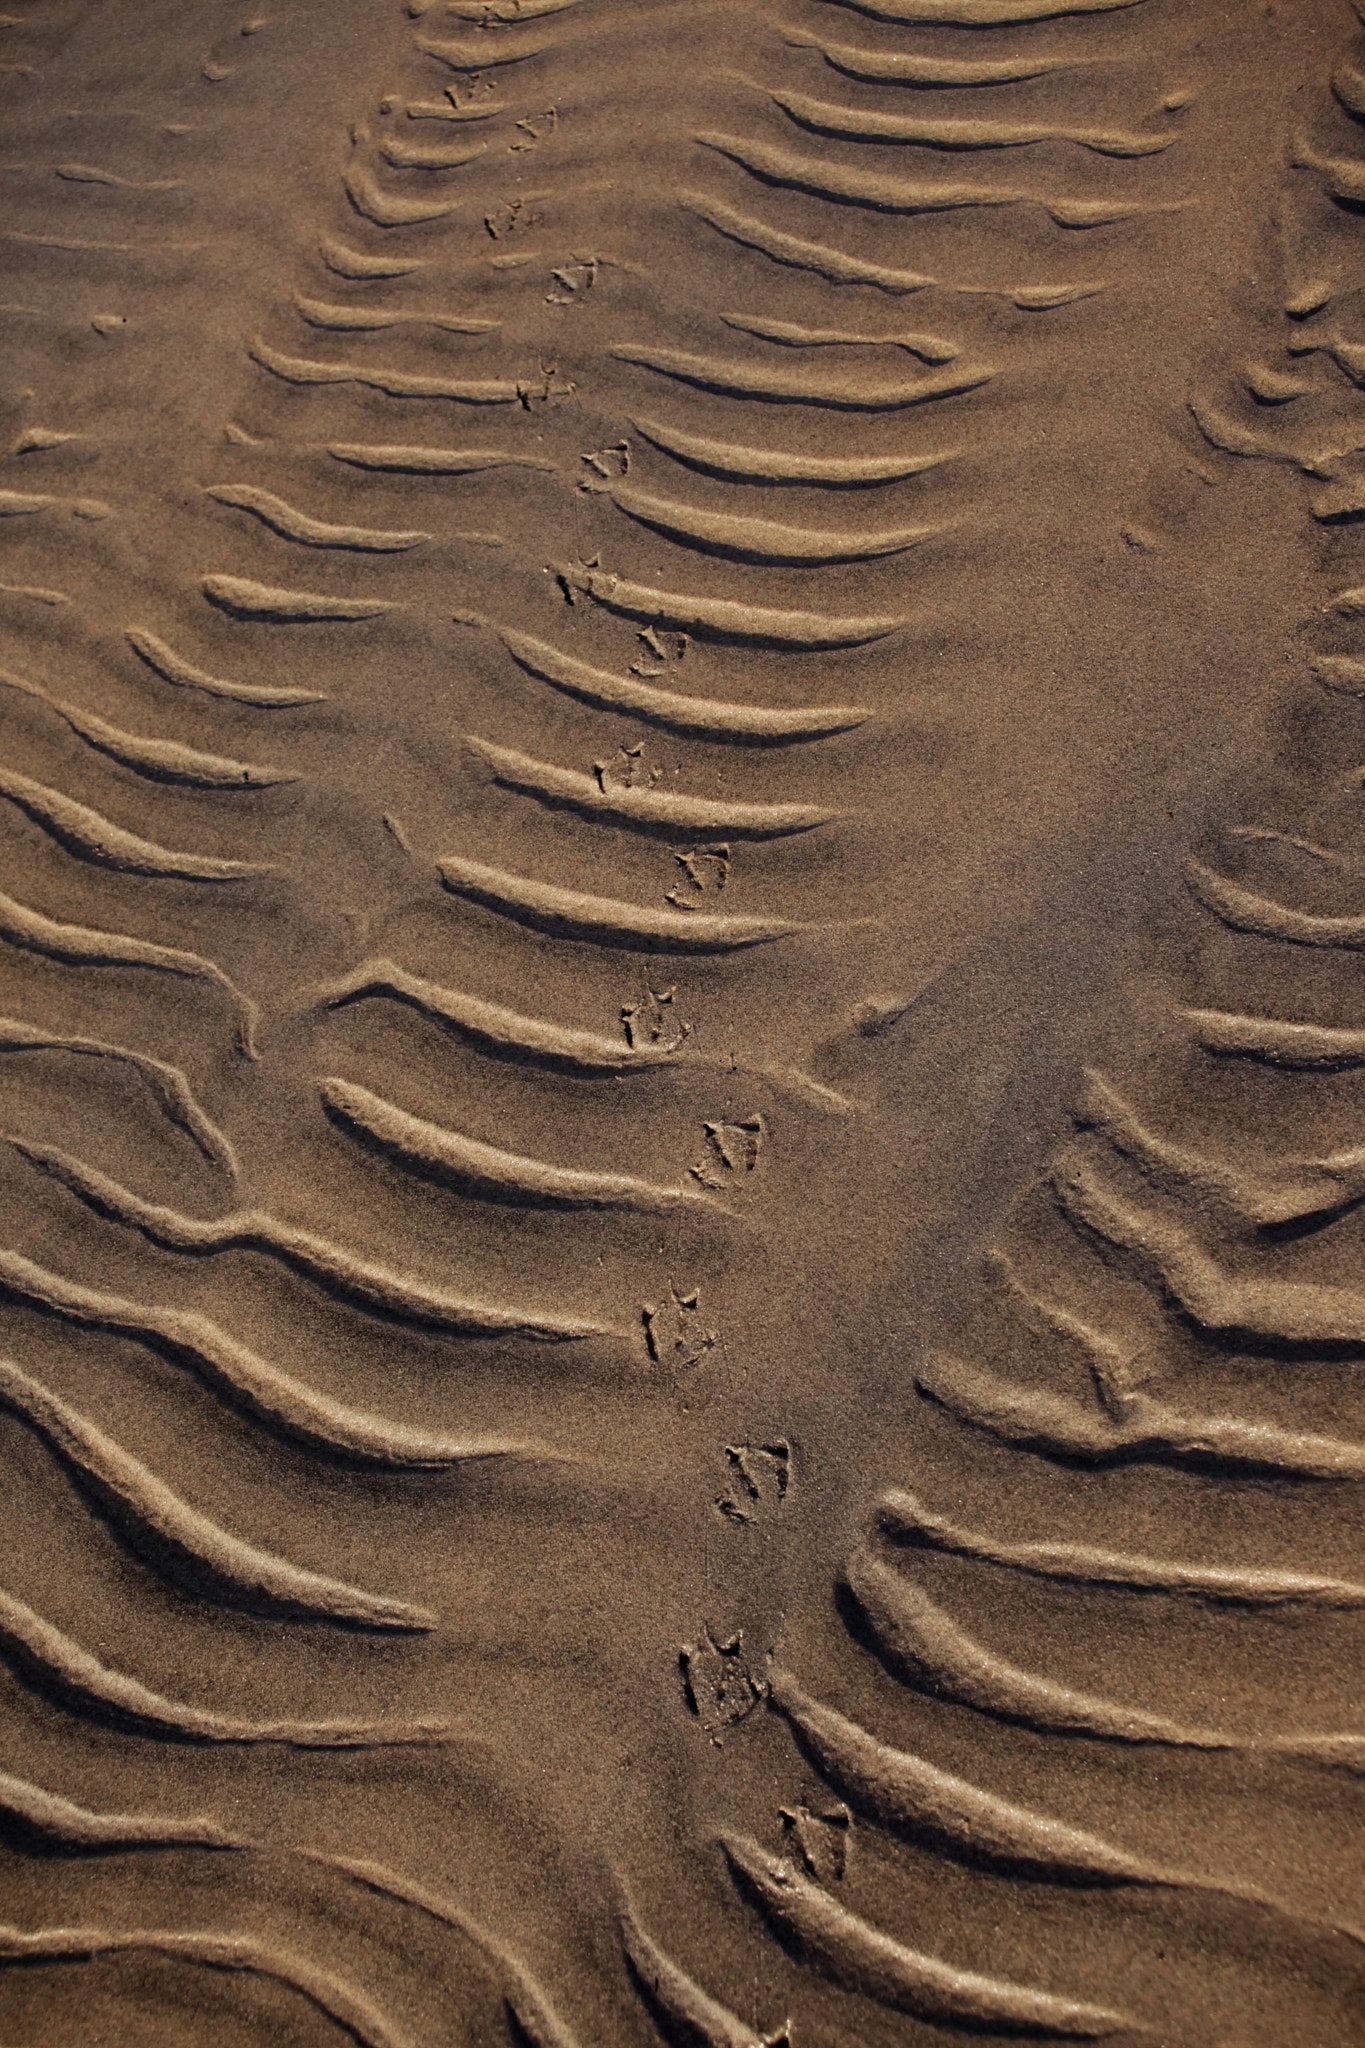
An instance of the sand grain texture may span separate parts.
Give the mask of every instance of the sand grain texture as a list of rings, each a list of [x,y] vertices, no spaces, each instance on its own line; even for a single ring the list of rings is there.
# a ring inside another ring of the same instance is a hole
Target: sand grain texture
[[[0,2041],[403,2048],[915,2048],[1012,2039],[1286,2048],[1357,2039],[1364,1981],[1365,851],[1365,11],[1317,0],[286,0],[257,14],[212,0],[16,0],[0,21],[0,1861]]]

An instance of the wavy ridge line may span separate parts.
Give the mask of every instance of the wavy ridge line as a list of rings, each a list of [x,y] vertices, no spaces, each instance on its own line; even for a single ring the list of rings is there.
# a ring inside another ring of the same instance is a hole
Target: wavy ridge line
[[[602,779],[572,771],[466,733],[463,743],[490,769],[497,783],[518,792],[595,817],[654,830],[720,832],[742,837],[764,838],[803,832],[833,820],[839,814],[815,805],[738,803],[643,787],[619,787]]]
[[[584,700],[675,730],[714,738],[772,744],[829,737],[865,723],[873,715],[867,707],[837,705],[780,707],[711,701],[663,691],[630,677],[619,677],[596,668],[544,642],[508,628],[498,628],[499,636],[518,664],[531,675]],[[770,614],[793,632],[836,624],[804,614]],[[897,622],[847,621],[852,626],[884,623],[888,632]],[[640,597],[662,597],[662,593],[639,591]]]
[[[479,449],[445,449],[419,445],[338,443],[330,445],[327,451],[333,458],[364,469],[435,475],[472,473],[497,467],[524,467],[544,472],[555,470],[556,464],[544,458],[501,450]]]
[[[58,1050],[125,1063],[134,1068],[168,1118],[186,1132],[210,1162],[235,1178],[238,1170],[236,1155],[231,1143],[196,1102],[184,1072],[150,1056],[102,1041],[43,1029],[15,1019],[0,1017],[0,1053],[34,1050]]]
[[[248,879],[275,872],[269,864],[243,862],[169,849],[118,827],[101,814],[59,792],[5,768],[0,768],[0,794],[19,808],[74,856],[117,871],[163,879],[178,879],[218,883]]]
[[[205,596],[218,607],[243,620],[291,623],[368,620],[384,615],[397,608],[397,601],[342,596],[263,584],[257,581],[224,574],[209,574],[200,579]]]
[[[1141,158],[1166,151],[1181,138],[1177,131],[1129,132],[983,119],[947,119],[883,113],[826,103],[791,91],[771,91],[768,96],[798,125],[819,134],[848,139],[963,150],[1026,147],[1049,141],[1064,142],[1108,157]]]
[[[501,322],[445,313],[434,309],[402,310],[367,304],[340,305],[319,301],[296,291],[293,301],[302,318],[310,324],[326,331],[359,332],[385,331],[408,325],[434,326],[442,331],[473,334],[495,331]]]
[[[748,516],[720,513],[619,487],[610,493],[614,504],[630,518],[685,545],[751,563],[811,567],[858,561],[903,553],[949,530],[942,525],[866,531],[811,529]]]
[[[260,766],[200,752],[181,743],[126,733],[90,712],[59,699],[41,687],[11,673],[0,671],[0,683],[49,706],[71,729],[100,752],[153,779],[212,789],[251,790],[300,781],[298,772],[271,766]]]
[[[91,1422],[8,1359],[0,1358],[0,1404],[31,1426],[140,1553],[191,1593],[261,1611],[385,1630],[424,1631],[437,1625],[433,1613],[299,1567],[236,1537],[192,1507],[146,1467]]]
[[[158,1307],[95,1290],[51,1272],[8,1248],[0,1247],[0,1288],[70,1322],[125,1332],[189,1368],[213,1393],[310,1450],[393,1470],[440,1469],[476,1460],[507,1456],[548,1457],[552,1453],[536,1445],[507,1439],[449,1438],[409,1427],[329,1399],[297,1379],[276,1370],[197,1311]]]
[[[458,855],[446,855],[436,862],[444,887],[495,912],[556,936],[647,951],[691,953],[727,953],[821,928],[788,920],[745,915],[726,916],[677,910],[663,911],[644,905],[596,897],[497,869]]]
[[[1165,1866],[1135,1855],[1086,1830],[1075,1828],[1035,1809],[1017,1806],[928,1763],[918,1755],[883,1745],[860,1726],[812,1698],[786,1672],[772,1674],[770,1699],[790,1724],[797,1743],[823,1777],[863,1813],[884,1825],[972,1862],[1050,1883],[1102,1887],[1133,1887],[1201,1893],[1249,1905],[1308,1932],[1327,1932],[1363,1947],[1365,1934],[1348,1925],[1303,1914],[1260,1888]]]
[[[28,1781],[0,1772],[0,1812],[46,1849],[98,1854],[120,1850],[189,1848],[273,1856],[336,1872],[361,1889],[404,1905],[464,1934],[476,1944],[497,1970],[506,2003],[534,2048],[575,2048],[574,2040],[535,1979],[508,1949],[459,1906],[382,1864],[300,1847],[276,1848],[228,1833],[208,1818],[173,1819],[159,1814],[95,1813]]]
[[[813,243],[786,233],[757,218],[741,213],[707,194],[683,193],[680,203],[726,238],[759,251],[784,266],[807,270],[836,284],[858,283],[870,285],[892,295],[907,295],[935,284],[934,277],[877,264],[826,244]]]
[[[11,1136],[8,1140],[28,1161],[60,1182],[85,1203],[170,1250],[213,1254],[230,1249],[255,1249],[276,1257],[325,1289],[337,1291],[375,1313],[471,1335],[512,1335],[547,1342],[615,1334],[609,1328],[579,1317],[546,1316],[467,1299],[423,1287],[391,1269],[370,1263],[331,1241],[282,1222],[260,1210],[238,1210],[216,1220],[197,1219],[142,1200],[116,1182],[62,1150]]]
[[[1297,910],[1236,884],[1191,857],[1183,863],[1184,880],[1197,901],[1231,929],[1282,942],[1305,946],[1365,950],[1365,915],[1323,916]]]
[[[1184,1414],[1133,1388],[1114,1390],[1107,1408],[1088,1410],[1066,1397],[1018,1387],[997,1375],[939,1353],[916,1369],[915,1382],[920,1392],[963,1421],[1005,1442],[1046,1456],[1096,1464],[1169,1460],[1198,1467],[1214,1465],[1311,1481],[1365,1480],[1365,1446],[1225,1416]]]
[[[410,1004],[423,1015],[455,1029],[492,1050],[528,1054],[549,1064],[584,1073],[611,1074],[653,1069],[678,1063],[679,1048],[668,1046],[631,1047],[623,1037],[619,1040],[534,1018],[415,976],[384,957],[363,961],[347,977],[317,990],[317,1000],[332,1009],[371,997],[387,997]]]
[[[773,403],[801,404],[853,411],[880,412],[896,410],[972,391],[997,375],[992,366],[974,365],[928,374],[916,379],[881,385],[783,369],[761,362],[700,356],[679,350],[624,343],[611,346],[610,356],[709,391]]]
[[[403,198],[383,190],[363,164],[351,164],[343,174],[343,187],[354,211],[384,229],[422,224],[449,217],[458,210],[458,202],[428,198]]]
[[[566,586],[610,610],[663,627],[749,644],[803,651],[819,651],[862,645],[888,637],[907,623],[904,617],[841,616],[756,606],[743,601],[716,599],[644,586],[587,565],[560,573]]]
[[[1109,13],[1142,4],[1144,0],[837,0],[861,13],[883,21],[907,24],[975,27],[1016,26],[1073,16]]]
[[[814,34],[789,25],[784,28],[784,39],[788,46],[815,49],[831,67],[853,77],[870,81],[928,87],[987,86],[1019,82],[1086,65],[1091,60],[1069,57],[1025,56],[983,60],[942,58],[917,52],[886,51],[859,46],[830,45]]]
[[[136,652],[164,679],[178,685],[195,688],[209,694],[267,709],[287,708],[326,701],[325,693],[307,690],[243,684],[214,677],[184,659],[155,635],[140,627],[125,628],[125,636]]]
[[[962,451],[951,449],[924,454],[865,457],[819,457],[797,450],[750,447],[687,434],[675,428],[636,415],[632,422],[637,432],[663,452],[697,470],[732,481],[778,485],[811,485],[832,488],[862,488],[903,480],[954,459]]]
[[[251,343],[248,352],[259,365],[286,382],[314,385],[354,383],[394,396],[441,398],[476,404],[518,403],[521,393],[520,384],[506,380],[463,380],[415,375],[384,367],[357,363],[328,363],[286,356],[258,338]]]
[[[1191,1236],[1173,1221],[1146,1207],[1139,1209],[1121,1200],[1077,1153],[1064,1153],[1051,1170],[1053,1184],[1067,1215],[1131,1256],[1145,1275],[1197,1326],[1220,1335],[1273,1345],[1365,1348],[1365,1295],[1328,1283],[1271,1280],[1229,1272],[1201,1251]]]
[[[1210,1010],[1190,1009],[1181,1014],[1196,1027],[1205,1048],[1216,1054],[1262,1059],[1269,1064],[1294,1069],[1336,1069],[1365,1064],[1365,1030],[1317,1025],[1301,1021],[1248,1016]]]
[[[255,1975],[281,1984],[296,1993],[366,2048],[416,2048],[409,2035],[399,2030],[375,2004],[352,1983],[273,1946],[244,1935],[152,1929],[112,1929],[93,1925],[26,1930],[0,1925],[0,1965],[85,1960],[105,1955],[147,1953],[211,1969]]]
[[[589,1172],[553,1165],[539,1159],[520,1156],[411,1115],[363,1087],[333,1075],[320,1080],[319,1093],[326,1109],[345,1126],[372,1139],[382,1152],[413,1171],[454,1182],[493,1198],[569,1207],[630,1209],[649,1214],[666,1214],[685,1204],[716,1211],[718,1205],[684,1185],[668,1188],[627,1175]]]
[[[1365,1585],[1274,1568],[1199,1565],[1067,1542],[1005,1540],[979,1530],[967,1529],[927,1509],[912,1492],[895,1488],[880,1496],[875,1513],[879,1527],[894,1537],[934,1551],[996,1565],[1030,1575],[1084,1584],[1179,1595],[1250,1608],[1300,1605],[1345,1611],[1365,1606]]]
[[[1135,2022],[1126,2014],[957,1968],[933,1956],[909,1949],[850,1912],[785,1859],[771,1856],[749,1837],[724,1833],[719,1840],[733,1875],[768,1920],[793,1939],[839,1984],[884,2006],[931,2021],[1027,2031],[1048,2038],[1095,2040],[1134,2030]]]
[[[457,1739],[458,1733],[448,1722],[437,1720],[364,1722],[258,1721],[237,1718],[169,1699],[104,1664],[21,1601],[0,1590],[0,1653],[30,1681],[73,1713],[111,1720],[136,1732],[163,1738],[229,1745],[273,1745],[301,1749],[362,1749],[437,1743]]]
[[[738,1063],[733,1059],[683,1051],[683,1042],[631,1046],[629,1042],[523,1015],[463,991],[446,988],[411,974],[390,960],[371,957],[339,981],[316,991],[316,1000],[330,1008],[374,997],[403,1001],[434,1022],[450,1026],[475,1043],[495,1052],[507,1051],[551,1066],[585,1074],[616,1075],[684,1066],[706,1070],[751,1072],[781,1092],[795,1094],[810,1106],[829,1112],[846,1112],[851,1106],[848,1099],[799,1070]]]
[[[623,1888],[618,1885],[621,1897],[618,1913],[623,1948],[633,1976],[643,1991],[647,2002],[662,2012],[684,2039],[701,2043],[703,2048],[773,2048],[789,2039],[790,2023],[774,2035],[764,2036],[714,1999],[645,1933]]]
[[[254,1037],[259,1011],[255,1003],[239,991],[221,968],[198,954],[163,946],[126,934],[62,924],[0,893],[0,937],[17,947],[73,965],[137,966],[212,983],[229,994],[237,1015],[237,1042],[245,1058],[258,1058]]]
[[[245,484],[205,485],[205,494],[223,504],[252,513],[281,537],[304,545],[372,552],[402,552],[431,539],[430,533],[415,531],[387,531],[321,521],[299,510],[272,492]]]
[[[205,1817],[174,1819],[159,1815],[130,1813],[106,1814],[93,1812],[16,1775],[0,1771],[0,1813],[45,1848],[95,1854],[146,1848],[199,1848],[207,1850],[237,1851],[248,1846]]]
[[[1175,1194],[1191,1193],[1217,1206],[1242,1224],[1264,1229],[1310,1217],[1323,1218],[1359,1199],[1365,1191],[1365,1149],[1359,1148],[1321,1158],[1290,1158],[1274,1175],[1262,1174],[1174,1143],[1146,1127],[1134,1109],[1098,1071],[1087,1068],[1073,1113],[1080,1128],[1097,1131],[1151,1183]]]
[[[1115,224],[1133,217],[1175,210],[1188,202],[1084,199],[1068,196],[1052,197],[1017,187],[911,181],[861,169],[843,167],[819,158],[804,158],[737,136],[703,131],[694,140],[725,157],[765,183],[886,213],[913,214],[1024,205],[1039,207],[1063,228],[1082,229]]]
[[[883,1662],[907,1683],[997,1718],[1047,1732],[1133,1745],[1278,1757],[1358,1774],[1365,1772],[1365,1734],[1349,1731],[1254,1737],[1182,1722],[1085,1692],[1025,1670],[986,1649],[962,1629],[919,1586],[892,1571],[866,1547],[847,1566],[844,1579]]]

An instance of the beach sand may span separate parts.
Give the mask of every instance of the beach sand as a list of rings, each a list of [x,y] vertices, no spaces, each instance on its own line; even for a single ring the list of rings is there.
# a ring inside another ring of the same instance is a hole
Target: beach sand
[[[5,2043],[736,2044],[1102,2039],[1275,2048],[1360,2036],[1364,1400],[1362,842],[1365,40],[1346,0],[283,0],[256,16],[214,0],[13,0],[0,35],[0,1903],[0,2036]]]

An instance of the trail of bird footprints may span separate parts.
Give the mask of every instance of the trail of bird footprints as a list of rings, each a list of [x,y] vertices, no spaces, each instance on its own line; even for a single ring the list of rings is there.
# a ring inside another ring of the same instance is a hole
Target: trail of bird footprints
[[[1183,95],[1092,119],[1085,96],[1163,0],[824,0],[748,14],[749,68],[685,80],[686,147],[638,191],[584,103],[584,64],[642,64],[631,0],[410,0],[394,13],[382,84],[361,81],[287,291],[252,307],[216,410],[158,504],[199,551],[178,582],[146,562],[113,613],[92,536],[122,529],[127,507],[65,489],[94,432],[27,422],[1,459],[0,513],[18,565],[1,585],[5,962],[0,1077],[42,1075],[0,1131],[12,1205],[0,1258],[14,1353],[0,1358],[0,1412],[154,1597],[163,1629],[238,1630],[267,1703],[284,1642],[316,1707],[241,1712],[214,1680],[177,1689],[77,1624],[0,1585],[0,1661],[49,1736],[47,1780],[0,1771],[0,1830],[66,1868],[133,1856],[278,1870],[290,1898],[326,1881],[352,1912],[384,1912],[393,1955],[419,1920],[475,1958],[506,2037],[550,2048],[657,2037],[738,2048],[820,2039],[1168,2039],[1169,2008],[1107,1982],[1090,1904],[1166,1898],[1357,1974],[1365,1930],[1246,1866],[1152,1850],[1136,1789],[1131,1829],[1081,1826],[1030,1793],[1063,1743],[1089,1759],[1245,1760],[1336,1794],[1365,1775],[1365,1730],[1329,1709],[1290,1724],[1208,1723],[1073,1671],[995,1640],[957,1598],[983,1572],[1042,1607],[1078,1590],[1234,1633],[1275,1618],[1308,1631],[1365,1610],[1359,1568],[1179,1547],[1156,1513],[1125,1530],[1132,1470],[1159,1475],[1176,1530],[1190,1501],[1267,1485],[1330,1502],[1365,1481],[1365,1426],[1297,1392],[1365,1355],[1365,1302],[1343,1234],[1365,1192],[1365,1147],[1267,1157],[1239,1134],[1192,1136],[1098,1049],[1076,1078],[1066,1130],[987,1253],[973,1321],[904,1364],[903,1397],[929,1433],[1056,1480],[1057,1526],[1021,1531],[1004,1483],[998,1522],[965,1514],[928,1465],[869,1503],[832,1588],[858,1718],[804,1673],[801,1631],[734,1623],[708,1583],[690,1640],[653,1643],[648,1680],[709,1757],[771,1740],[788,1803],[759,1820],[715,1775],[687,1883],[729,1930],[709,1951],[639,1850],[605,1824],[600,1890],[617,1972],[604,1990],[566,1914],[537,1964],[419,1874],[226,1825],[219,1753],[285,1752],[291,1770],[328,1770],[330,1753],[416,1755],[427,1810],[501,1722],[461,1710],[477,1572],[418,1599],[356,1537],[354,1570],[318,1569],[321,1512],[414,1518],[441,1513],[506,1545],[520,1485],[563,1494],[615,1452],[570,1442],[543,1389],[597,1372],[708,1445],[697,1501],[719,1555],[771,1556],[819,1490],[794,1429],[732,1424],[713,1388],[729,1370],[726,1305],[798,1126],[855,1126],[864,1109],[799,1032],[746,1035],[757,985],[771,1006],[876,919],[847,901],[844,855],[859,845],[866,743],[892,736],[909,648],[990,505],[918,517],[916,492],[957,486],[1061,319],[1120,287],[1112,252],[1178,209]],[[0,1926],[0,1975],[133,1954],[273,1984],[321,2024],[374,2048],[456,2037],[465,1978],[452,1963],[436,2022],[411,1983],[388,1994],[280,1937],[154,1920],[130,1880],[110,1917]],[[1298,279],[1283,310],[1285,363],[1246,362],[1231,389],[1192,394],[1190,432],[1220,454],[1299,468],[1324,527],[1365,510],[1364,431],[1343,398],[1365,379],[1342,288]],[[92,292],[196,248],[215,220],[206,170],[164,175],[130,146],[127,167],[43,159],[44,211],[6,237],[61,253]],[[294,1542],[195,1501],[199,1480],[137,1454],[47,1362],[96,1339],[108,1373],[158,1372],[262,1462],[287,1461]],[[1307,1092],[1365,1069],[1365,1029],[1296,1014],[1290,976],[1279,1012],[1191,983],[1162,1018],[1169,1057]],[[1271,828],[1188,852],[1185,911],[1256,956],[1365,951],[1365,914],[1304,906],[1256,876],[1259,852],[1336,853]],[[1052,1917],[1027,1974],[995,1953],[990,1915],[880,1924],[906,1868],[1007,1879]],[[383,755],[416,674],[450,685],[419,746],[440,762],[440,818],[383,758],[393,809],[360,816],[343,748]],[[1365,69],[1332,72],[1336,142],[1320,120],[1296,142],[1293,174],[1348,207],[1364,199]],[[120,1811],[116,1761],[163,1751],[202,1767],[202,1812]],[[256,17],[185,60],[198,105],[250,89],[277,25]],[[1285,1404],[1206,1400],[1187,1360],[1247,1354],[1285,1370]],[[420,1358],[425,1410],[338,1395],[348,1357]],[[1351,630],[1365,592],[1339,590],[1341,644],[1310,658],[1312,685],[1348,719],[1365,685]],[[43,0],[6,37],[5,90],[49,92]],[[943,263],[942,217],[991,218],[1009,267]],[[1064,1491],[1072,1473],[1115,1490],[1107,1539],[1067,1535]],[[713,308],[657,254],[664,241],[723,260],[735,292]],[[483,1413],[482,1359],[518,1387],[505,1427],[439,1419]],[[122,1141],[45,1090],[81,1085],[117,1101]],[[502,1230],[545,1278],[523,1300],[495,1264]],[[97,311],[84,342],[134,344],[141,315]],[[427,1662],[461,1631],[431,1711]],[[431,1075],[486,1077],[473,1106]],[[67,1796],[111,1765],[102,1806]]]
[[[1305,1230],[1309,1247],[1360,1200],[1356,1147],[1253,1163],[1230,1134],[1224,1155],[1163,1129],[1100,1069],[1086,1069],[1072,1102],[1074,1129],[1021,1207],[1019,1250],[1011,1233],[986,1262],[998,1312],[1054,1363],[1034,1372],[935,1349],[917,1367],[918,1394],[945,1424],[1051,1466],[1115,1472],[1138,1464],[1229,1491],[1270,1481],[1336,1488],[1365,1474],[1362,1442],[1256,1412],[1254,1402],[1204,1409],[1178,1386],[1182,1347],[1247,1347],[1286,1366],[1359,1354],[1358,1298],[1352,1285],[1295,1275],[1289,1251],[1268,1261],[1278,1231]],[[1258,1754],[1274,1766],[1355,1774],[1365,1751],[1359,1726],[1312,1719],[1277,1731],[1210,1727],[1069,1682],[1046,1665],[1030,1667],[977,1635],[935,1593],[934,1561],[950,1559],[1049,1584],[1197,1604],[1232,1629],[1240,1616],[1290,1606],[1326,1614],[1361,1597],[1349,1572],[1317,1574],[1242,1559],[1007,1534],[1010,1524],[968,1528],[915,1491],[880,1496],[869,1532],[845,1565],[839,1594],[854,1641],[909,1693],[967,1710],[989,1726],[1108,1746]],[[1165,1864],[902,1750],[817,1697],[776,1661],[764,1668],[740,1640],[713,1633],[683,1657],[692,1708],[713,1740],[755,1712],[760,1689],[827,1790],[849,1802],[854,1825],[1073,1896],[1098,1890],[1200,1892],[1281,1927],[1292,1942],[1331,1936],[1346,1971],[1365,1934],[1346,1918],[1312,1913],[1234,1870]],[[1106,2003],[1102,1976],[1064,1986],[1006,1982],[979,1953],[968,1968],[903,1944],[840,1903],[843,1861],[818,1870],[794,1837],[776,1852],[724,1830],[719,1839],[738,1893],[800,1958],[868,2004],[943,2026],[1076,2039],[1146,2036],[1143,2014]],[[1196,998],[1171,1018],[1191,1057],[1311,1076],[1354,1069],[1363,1058],[1357,1031],[1292,1015],[1235,1014]],[[774,99],[808,132],[953,148],[1022,147],[1048,136],[1116,156],[1159,152],[1177,138],[848,111],[779,93]],[[795,2038],[775,2000],[755,2026],[656,1945],[632,1905],[622,1912],[622,1941],[645,2003],[689,2038],[727,2044]],[[1360,914],[1309,911],[1193,855],[1183,876],[1193,904],[1234,933],[1281,948],[1361,949]],[[1027,195],[839,174],[731,137],[703,138],[765,183],[890,210],[1017,203]],[[919,87],[997,84],[1040,73],[1013,59],[981,64],[838,46],[794,33],[844,76]],[[1332,480],[1356,448],[1347,434],[1286,447],[1271,427],[1255,432],[1195,402],[1193,416],[1209,441],[1235,455],[1270,455]],[[1134,1337],[1075,1307],[1089,1265],[1114,1266],[1146,1289],[1164,1335]],[[660,350],[633,358],[699,388],[795,398],[795,385]],[[844,282],[860,276],[830,252],[769,238],[763,228],[698,201],[702,217],[748,246]],[[1010,25],[1051,11],[1041,6],[861,5],[883,20]],[[1058,1282],[1037,1287],[1017,1265],[1039,1209],[1071,1233]],[[712,476],[774,475],[717,448],[660,437],[657,442]],[[1311,667],[1327,690],[1360,695],[1364,672],[1351,656],[1320,655]],[[1324,173],[1338,200],[1365,191],[1357,165],[1300,152],[1298,163]],[[1365,499],[1352,483],[1311,501],[1319,521],[1351,515]],[[1300,389],[1263,375],[1249,382],[1255,404],[1295,400]],[[1042,200],[1058,223],[1074,227],[1102,213]],[[918,280],[866,270],[859,281],[903,292]],[[1339,334],[1323,345],[1350,379],[1355,359]],[[717,1504],[728,1517],[748,1517],[748,1493],[734,1489]],[[1319,862],[1344,863],[1330,850],[1272,832]],[[1349,70],[1332,88],[1346,111],[1359,116]],[[1287,311],[1298,322],[1324,311],[1326,292]],[[635,513],[676,535],[680,523],[638,506]]]

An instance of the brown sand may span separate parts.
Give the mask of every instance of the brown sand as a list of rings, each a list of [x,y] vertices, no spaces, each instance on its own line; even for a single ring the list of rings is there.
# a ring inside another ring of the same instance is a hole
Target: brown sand
[[[1365,1393],[1362,735],[1365,38],[1341,0],[284,0],[255,16],[216,0],[10,0],[0,35],[0,1299],[0,2041],[51,2044],[891,2044],[1027,2037],[1285,2048],[1365,2040]]]

